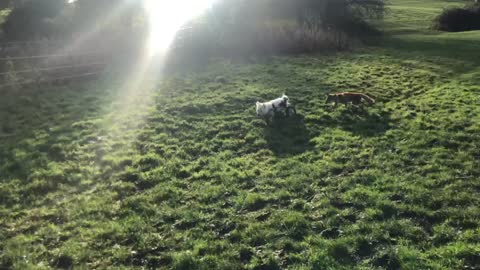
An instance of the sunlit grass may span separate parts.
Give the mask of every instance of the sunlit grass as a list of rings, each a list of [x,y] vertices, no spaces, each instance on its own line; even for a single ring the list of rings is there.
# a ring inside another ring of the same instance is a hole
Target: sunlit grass
[[[131,267],[144,264],[167,268],[192,265],[196,268],[233,265],[253,268],[268,265],[273,267],[307,265],[311,267],[395,267],[401,265],[453,268],[470,265],[478,252],[477,238],[478,214],[475,207],[479,200],[470,191],[478,187],[474,177],[480,173],[476,162],[480,110],[477,105],[473,81],[451,82],[458,74],[450,72],[464,63],[426,57],[411,60],[406,55],[394,56],[387,51],[349,55],[279,58],[262,64],[238,65],[219,62],[209,66],[206,71],[167,78],[153,95],[119,100],[121,83],[41,92],[21,102],[35,109],[37,117],[27,118],[32,112],[17,106],[6,111],[17,115],[10,127],[20,135],[1,144],[2,178],[7,180],[0,185],[2,226],[10,229],[1,235],[4,250],[0,262],[21,267],[41,263],[59,266],[94,264],[100,268],[116,265]],[[268,127],[254,116],[252,100],[274,97],[284,86],[303,117]],[[326,92],[349,90],[354,88],[374,94],[380,103],[363,112],[341,107],[334,111],[322,106]],[[227,83],[216,83],[213,78],[221,75]],[[14,212],[28,211],[20,218]],[[28,262],[23,261],[21,254],[27,254]],[[306,81],[309,87],[298,87]]]

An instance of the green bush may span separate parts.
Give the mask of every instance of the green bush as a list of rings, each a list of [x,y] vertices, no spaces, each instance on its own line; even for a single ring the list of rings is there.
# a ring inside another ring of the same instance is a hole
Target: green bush
[[[434,20],[434,24],[433,28],[437,30],[451,32],[455,32],[475,30],[480,30],[480,4],[475,4],[477,5],[467,6],[463,8],[454,8],[446,9],[438,16]]]
[[[173,45],[176,50],[175,56],[180,55],[187,59],[195,59],[200,56],[206,58],[217,56],[235,56],[308,53],[318,51],[348,49],[354,45],[354,39],[361,39],[368,35],[379,33],[367,23],[367,19],[383,17],[383,0],[336,1],[330,0],[315,1],[311,0],[294,1],[290,0],[263,0],[259,1],[245,0],[222,0],[215,4],[205,16],[187,24],[186,30],[179,31]]]

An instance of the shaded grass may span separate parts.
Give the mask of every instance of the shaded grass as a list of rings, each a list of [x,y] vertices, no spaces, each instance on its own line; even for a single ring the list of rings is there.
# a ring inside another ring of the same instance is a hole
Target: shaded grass
[[[438,47],[431,33],[388,37],[383,48],[372,47],[349,53],[270,58],[241,63],[224,60],[213,61],[201,71],[172,75],[158,85],[140,88],[134,93],[122,91],[122,85],[110,80],[102,82],[7,95],[0,102],[1,134],[13,135],[0,138],[0,268],[101,268],[234,269],[443,269],[479,268],[479,236],[480,116],[476,47],[469,42],[476,34],[434,36],[451,42]],[[289,119],[277,119],[271,126],[256,118],[253,103],[280,95],[285,92],[297,108],[299,115]],[[340,106],[336,110],[324,104],[326,93],[338,91],[362,91],[376,97],[378,104],[362,109]],[[421,5],[398,1],[407,8]],[[460,50],[448,44],[462,46]],[[223,82],[214,79],[222,75]]]

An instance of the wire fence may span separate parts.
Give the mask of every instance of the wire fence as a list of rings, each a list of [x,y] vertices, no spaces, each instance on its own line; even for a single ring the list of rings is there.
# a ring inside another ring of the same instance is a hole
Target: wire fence
[[[62,40],[39,40],[37,41],[18,41],[4,42],[0,42],[0,47],[2,47],[6,45],[17,45],[28,44],[26,45],[33,44],[52,44],[63,43],[66,41]]]
[[[43,46],[61,45],[66,43],[66,41],[62,40],[45,40],[41,41],[24,41],[4,42],[0,42],[0,49],[14,48],[21,47]]]
[[[30,42],[8,42],[0,43],[0,90],[7,88],[36,84],[67,81],[78,79],[88,80],[94,78],[98,75],[105,72],[109,57],[109,52],[105,51],[66,51],[53,46],[57,53],[43,53],[45,48],[52,44],[58,44],[63,43],[60,41],[34,41]],[[29,50],[24,50],[25,46],[29,46]],[[6,52],[5,48],[11,49]]]
[[[13,61],[21,60],[42,59],[54,58],[65,57],[71,57],[86,56],[99,55],[103,55],[107,53],[105,52],[83,52],[78,53],[57,54],[45,55],[34,55],[30,56],[12,57],[8,57],[0,58],[0,61]]]
[[[4,84],[0,85],[0,89],[10,87],[25,85],[42,83],[55,82],[74,79],[92,77],[99,75],[105,71],[99,71],[97,72],[93,72],[81,74],[72,75],[68,76],[64,76],[47,79],[24,81],[13,83]]]
[[[69,66],[65,65],[66,66],[59,66],[48,68],[38,68],[22,70],[17,70],[8,72],[4,72],[0,73],[0,76],[4,76],[9,75],[13,73],[17,74],[28,73],[32,73],[44,71],[48,71],[59,70],[77,68],[84,67],[97,66],[106,65],[106,63],[92,63],[88,64],[70,65]]]

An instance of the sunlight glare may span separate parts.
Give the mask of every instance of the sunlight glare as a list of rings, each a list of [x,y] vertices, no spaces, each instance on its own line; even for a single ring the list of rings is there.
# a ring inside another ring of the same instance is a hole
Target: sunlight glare
[[[149,19],[150,26],[149,49],[150,53],[153,54],[167,50],[174,38],[176,33],[187,21],[200,15],[209,8],[214,0],[145,0],[145,6]]]

